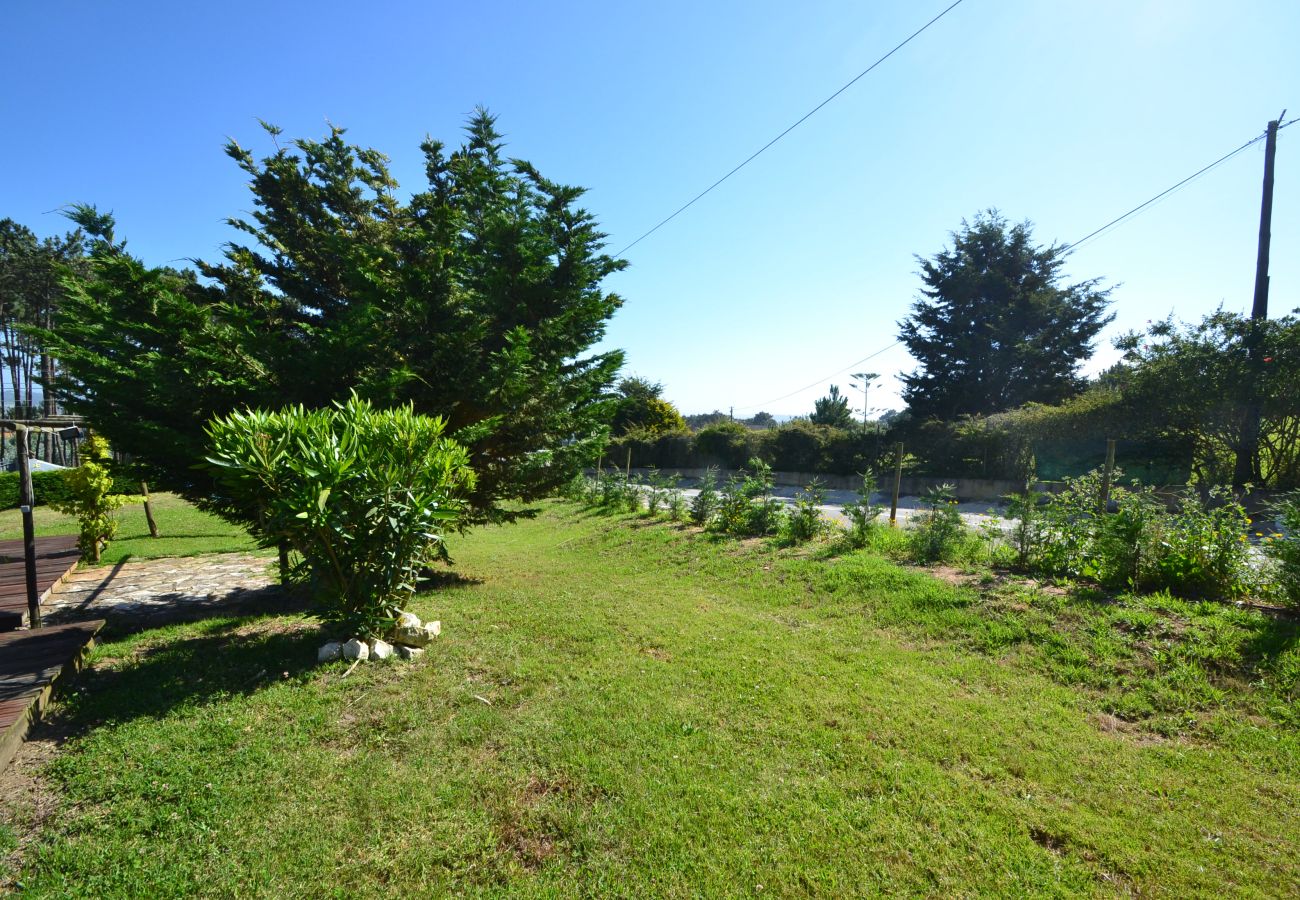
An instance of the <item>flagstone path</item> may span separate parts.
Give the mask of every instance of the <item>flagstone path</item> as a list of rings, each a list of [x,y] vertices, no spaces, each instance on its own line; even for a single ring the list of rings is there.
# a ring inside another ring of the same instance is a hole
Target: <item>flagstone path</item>
[[[152,626],[175,620],[228,611],[235,612],[281,597],[274,559],[245,553],[225,553],[191,557],[128,561],[113,566],[87,567],[71,574],[51,594],[42,606],[44,622],[55,624],[92,619],[123,622],[136,626]]]

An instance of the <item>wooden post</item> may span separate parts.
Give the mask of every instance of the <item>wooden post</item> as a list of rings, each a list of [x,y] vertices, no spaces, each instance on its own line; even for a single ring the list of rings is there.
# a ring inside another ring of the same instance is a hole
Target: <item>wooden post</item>
[[[630,472],[632,457],[632,450],[629,445],[627,457],[625,476],[629,482],[630,480]]]
[[[140,487],[143,497],[143,506],[151,538],[158,538],[159,534],[157,526],[151,510],[151,504],[147,482],[141,480]]]
[[[1100,514],[1106,513],[1109,503],[1116,450],[1116,440],[1108,438],[1105,464],[1102,483],[1099,494],[1098,509]]]
[[[895,473],[889,521],[891,527],[896,526],[897,520],[897,511],[901,482],[903,459],[903,443],[899,441],[896,445],[896,458]]]
[[[16,446],[20,481],[20,507],[22,515],[25,565],[25,576],[30,628],[37,629],[42,627],[39,597],[37,586],[35,541],[32,508],[34,504],[34,490],[31,475],[29,452],[27,440],[28,431],[25,425],[17,425],[15,429]]]

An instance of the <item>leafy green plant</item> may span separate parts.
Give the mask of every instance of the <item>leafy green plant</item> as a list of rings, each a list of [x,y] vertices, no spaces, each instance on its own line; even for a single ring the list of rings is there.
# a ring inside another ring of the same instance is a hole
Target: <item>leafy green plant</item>
[[[445,436],[444,420],[416,415],[410,406],[381,411],[355,396],[345,403],[318,411],[292,406],[276,412],[244,411],[214,419],[207,427],[211,448],[206,464],[233,508],[256,510],[244,523],[264,547],[287,544],[302,556],[321,618],[346,633],[370,636],[384,632],[415,591],[423,568],[447,557],[443,534],[463,522],[464,498],[476,481],[465,448]]]
[[[739,536],[759,536],[773,534],[780,530],[785,515],[784,506],[771,493],[773,484],[770,466],[758,458],[751,458],[747,469],[728,479],[722,490],[715,527],[724,532]]]
[[[823,517],[821,507],[826,503],[826,490],[819,480],[815,479],[796,496],[794,512],[786,517],[781,529],[782,542],[789,544],[806,543],[825,533],[829,527],[829,522]]]
[[[672,491],[675,483],[673,479],[653,467],[646,477],[644,483],[646,488],[645,492],[646,510],[648,515],[653,516],[657,515],[661,507],[668,503],[670,491]]]
[[[1263,551],[1271,562],[1276,594],[1286,604],[1294,608],[1300,608],[1300,492],[1290,492],[1272,503],[1270,511],[1279,529],[1263,536]]]
[[[118,523],[111,513],[136,498],[132,495],[113,493],[114,479],[106,464],[109,457],[109,444],[102,436],[92,435],[81,444],[81,464],[61,473],[66,490],[66,496],[49,501],[49,505],[56,510],[77,517],[80,527],[78,545],[83,557],[97,563],[105,544],[117,534]]]
[[[690,521],[695,525],[701,527],[708,527],[717,513],[720,503],[720,497],[717,486],[717,472],[715,468],[709,466],[703,474],[698,492],[693,499],[690,508]]]
[[[944,484],[927,490],[921,498],[925,512],[916,518],[909,533],[909,549],[911,556],[919,562],[926,563],[949,561],[956,557],[959,549],[969,535],[958,509],[953,484]]]
[[[668,492],[666,503],[671,521],[676,522],[681,522],[686,517],[687,511],[687,506],[685,498],[682,491],[678,487],[673,487]]]
[[[875,474],[870,468],[862,472],[862,484],[857,490],[857,499],[843,506],[843,511],[848,520],[845,539],[852,548],[861,548],[867,545],[872,532],[877,526],[877,520],[883,511],[883,507],[872,502],[876,479]]]

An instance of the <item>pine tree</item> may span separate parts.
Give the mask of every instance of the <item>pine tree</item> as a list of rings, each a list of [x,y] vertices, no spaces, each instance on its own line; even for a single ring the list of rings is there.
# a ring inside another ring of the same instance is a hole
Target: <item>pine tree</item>
[[[814,424],[845,428],[850,427],[853,423],[852,415],[847,397],[841,394],[837,385],[832,385],[828,395],[815,401],[814,410],[809,420]]]
[[[446,417],[450,433],[470,447],[479,484],[473,500],[479,519],[500,518],[503,499],[537,500],[568,481],[602,446],[613,404],[606,393],[622,361],[621,351],[588,354],[622,299],[601,289],[601,281],[625,265],[602,252],[604,238],[591,214],[576,206],[584,190],[549,181],[527,162],[506,158],[493,117],[481,109],[469,119],[465,144],[449,154],[431,138],[422,145],[428,187],[403,201],[381,152],[348,144],[340,127],[319,141],[279,142],[280,129],[264,124],[278,148],[263,160],[231,141],[226,152],[248,175],[254,203],[251,217],[229,221],[247,240],[228,245],[220,262],[197,264],[205,283],[188,274],[147,267],[112,240],[111,222],[89,207],[76,211],[77,221],[100,237],[92,253],[94,276],[76,289],[49,335],[65,368],[64,387],[70,406],[88,415],[115,446],[153,465],[164,484],[203,500],[213,488],[191,467],[204,456],[204,425],[211,417],[249,406],[279,408],[296,402],[315,408],[357,394],[382,406],[411,402],[418,413]]]
[[[952,246],[929,260],[918,257],[924,286],[908,317],[899,323],[900,337],[920,365],[913,373],[903,376],[903,396],[913,417],[950,419],[969,414],[989,414],[1033,402],[1056,403],[1080,391],[1083,383],[1078,374],[1080,362],[1091,353],[1095,336],[1114,316],[1106,314],[1110,289],[1099,290],[1100,278],[1062,286],[1061,271],[1068,253],[1064,246],[1034,246],[1030,222],[1012,226],[994,210],[988,210],[952,234]]]

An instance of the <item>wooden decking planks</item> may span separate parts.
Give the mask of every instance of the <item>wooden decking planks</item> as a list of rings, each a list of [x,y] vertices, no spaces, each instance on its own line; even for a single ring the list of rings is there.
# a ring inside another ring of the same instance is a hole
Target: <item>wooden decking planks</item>
[[[0,541],[0,633],[18,628],[24,622],[28,609],[22,540]],[[79,556],[76,544],[76,536],[62,535],[36,538],[36,571],[38,596],[43,603],[50,591],[76,566]]]
[[[95,636],[105,623],[101,619],[39,629],[0,633],[0,771],[6,766],[24,740],[33,722],[39,719],[49,701],[54,684],[62,674],[78,669]]]

